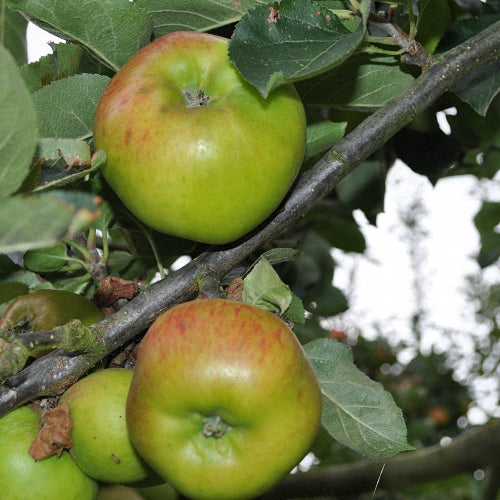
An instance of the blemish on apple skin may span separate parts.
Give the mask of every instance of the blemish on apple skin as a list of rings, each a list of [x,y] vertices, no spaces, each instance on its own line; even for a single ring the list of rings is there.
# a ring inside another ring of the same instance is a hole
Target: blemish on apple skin
[[[132,134],[130,129],[127,129],[126,133],[125,134],[125,142],[124,140],[125,146],[128,146],[130,144],[131,136]]]

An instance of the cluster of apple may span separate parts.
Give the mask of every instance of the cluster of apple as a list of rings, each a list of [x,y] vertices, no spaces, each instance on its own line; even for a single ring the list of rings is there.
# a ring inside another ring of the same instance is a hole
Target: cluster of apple
[[[16,409],[0,419],[0,480],[5,498],[22,500],[62,498],[79,500],[94,499],[99,483],[146,485],[167,482],[180,492],[192,499],[242,499],[251,498],[268,490],[293,468],[307,452],[317,432],[321,416],[321,394],[315,374],[296,337],[284,322],[272,313],[248,304],[221,299],[207,299],[192,301],[173,307],[155,321],[142,340],[135,369],[111,368],[95,371],[70,387],[59,400],[59,407],[67,405],[72,424],[69,450],[39,461],[33,460],[29,450],[40,429],[40,416],[27,406]]]
[[[267,491],[299,462],[315,438],[321,417],[321,394],[316,376],[292,330],[274,314],[251,305],[220,299],[205,299],[176,306],[157,319],[143,338],[135,369],[112,368],[95,371],[70,387],[59,400],[59,407],[70,410],[70,440],[66,443],[51,442],[60,452],[38,461],[28,451],[40,429],[40,416],[26,405],[0,418],[0,481],[3,498],[26,500],[57,498],[85,500],[95,498],[99,483],[143,485],[166,481],[189,499],[248,499]],[[107,161],[101,173],[131,212],[149,226],[161,232],[206,243],[225,244],[245,235],[277,209],[296,177],[304,157],[306,121],[302,104],[292,84],[280,86],[266,100],[240,76],[228,58],[228,40],[197,32],[177,32],[159,38],[132,57],[111,80],[100,99],[95,115],[94,146],[106,152]],[[85,321],[78,306],[66,307],[66,315],[49,324],[42,319],[55,313],[54,306],[44,313],[43,300],[30,293],[32,314],[28,320],[30,330],[48,330],[75,317]],[[20,323],[19,312],[27,307],[15,302],[0,327],[6,329]],[[51,304],[66,304],[60,297]],[[90,314],[90,322],[100,319]]]

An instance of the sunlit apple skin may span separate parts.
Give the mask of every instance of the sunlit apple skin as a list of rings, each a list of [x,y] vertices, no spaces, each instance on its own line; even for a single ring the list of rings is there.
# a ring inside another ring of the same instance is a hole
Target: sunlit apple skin
[[[0,498],[11,500],[52,500],[60,498],[66,500],[94,500],[97,493],[97,484],[81,471],[67,452],[63,452],[60,457],[55,455],[43,460],[35,461],[29,453],[29,449],[40,428],[40,418],[28,407],[21,407],[0,418]]]
[[[234,500],[251,498],[269,489],[292,469],[306,454],[318,430],[321,411],[321,394],[314,372],[294,334],[281,320],[271,313],[251,305],[219,299],[206,299],[186,303],[174,307],[158,318],[148,331],[142,342],[127,402],[127,423],[132,442],[143,458],[178,491],[192,499]]]
[[[107,181],[131,212],[146,224],[161,232],[201,242],[219,244],[230,242],[242,236],[259,224],[276,209],[290,188],[300,168],[305,150],[306,126],[304,108],[293,85],[284,85],[274,90],[267,99],[263,99],[254,87],[243,80],[228,58],[228,40],[214,35],[196,32],[176,32],[161,37],[138,52],[115,75],[100,98],[95,116],[94,141],[96,148],[106,151],[107,162],[102,171]]]
[[[126,422],[126,400],[133,374],[132,370],[121,368],[111,368],[95,372],[81,379],[67,390],[60,399],[60,403],[68,404],[73,425],[71,433],[73,445],[69,452],[83,472],[94,479],[109,483],[132,483],[159,479],[139,456],[130,442]]]

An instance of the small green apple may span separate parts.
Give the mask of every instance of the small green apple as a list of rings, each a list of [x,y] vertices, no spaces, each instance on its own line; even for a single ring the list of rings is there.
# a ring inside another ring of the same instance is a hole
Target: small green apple
[[[294,467],[305,455],[317,433],[321,415],[321,394],[316,376],[297,338],[284,322],[272,313],[251,305],[222,299],[208,299],[189,302],[173,307],[155,321],[143,338],[127,402],[127,423],[131,440],[142,457],[168,482],[181,493],[193,499],[231,500],[252,498],[268,490]]]
[[[303,105],[293,85],[281,85],[264,100],[255,88],[243,79],[229,59],[227,39],[201,32],[176,32],[160,37],[133,56],[112,79],[100,98],[95,116],[94,131],[94,146],[107,152],[107,161],[102,170],[104,177],[132,213],[150,227],[168,234],[207,243],[221,244],[235,240],[254,228],[276,209],[290,188],[300,168],[305,151],[306,123]]]
[[[158,478],[138,455],[130,441],[126,424],[126,400],[133,374],[132,370],[121,368],[111,368],[97,371],[81,379],[67,390],[60,399],[60,403],[65,403],[69,406],[70,414],[73,424],[71,435],[73,446],[70,450],[71,455],[82,471],[90,477],[108,483],[131,483],[147,481],[159,482]]]
[[[37,435],[40,428],[40,420],[38,415],[30,408],[26,406],[15,409],[0,419],[0,498],[11,500],[53,500],[57,498],[68,500],[94,500],[97,493],[97,484],[83,473],[67,452],[63,452],[60,457],[55,455],[40,461],[35,461],[29,453],[30,446]]]

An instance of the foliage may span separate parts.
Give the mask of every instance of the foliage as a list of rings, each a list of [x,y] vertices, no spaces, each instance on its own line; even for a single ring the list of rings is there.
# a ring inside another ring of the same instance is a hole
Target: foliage
[[[332,341],[323,321],[349,308],[345,295],[334,285],[335,265],[330,249],[362,253],[365,249],[364,237],[352,214],[359,208],[373,224],[384,207],[385,175],[398,158],[434,184],[445,176],[468,174],[491,180],[500,168],[500,66],[499,1],[412,0],[396,2],[371,2],[367,0],[283,0],[272,3],[254,0],[135,0],[86,0],[0,0],[0,96],[0,314],[16,296],[38,288],[66,289],[91,297],[108,313],[118,311],[137,294],[137,315],[115,316],[127,335],[105,337],[110,359],[123,358],[123,350],[167,304],[192,297],[199,286],[194,276],[206,260],[225,259],[217,268],[224,292],[229,294],[234,278],[244,278],[245,300],[271,308],[293,324],[320,377],[325,398],[325,428],[314,450],[322,465],[355,457],[340,442],[369,457],[383,457],[409,449],[403,418],[387,389],[407,416],[412,444],[426,445],[437,440],[440,432],[457,433],[456,418],[465,411],[468,394],[449,377],[435,371],[444,361],[436,356],[418,357],[397,377],[386,377],[358,353],[377,353],[378,346],[353,346],[354,360],[376,383],[353,366],[350,351],[343,343]],[[266,97],[276,86],[293,81],[306,107],[309,122],[307,152],[296,192],[298,197],[311,177],[318,179],[335,161],[341,166],[322,185],[322,190],[304,189],[310,199],[302,212],[287,208],[287,222],[245,239],[219,251],[152,231],[133,218],[103,180],[98,170],[105,161],[105,151],[93,151],[92,134],[95,107],[104,87],[131,55],[155,38],[178,29],[209,31],[231,37],[230,57],[242,75]],[[498,203],[485,203],[475,219],[483,246],[478,261],[485,267],[498,261],[500,242],[495,231],[499,218]],[[26,18],[65,40],[39,61],[27,63]],[[63,359],[68,375],[79,376],[101,357]],[[0,397],[1,413],[10,408],[9,394],[35,372],[12,376]],[[445,425],[436,421],[424,430],[415,427],[430,418],[431,409],[444,406],[449,415]],[[438,126],[435,113],[455,107],[457,114],[447,116],[451,132],[446,136]],[[368,142],[363,140],[369,118],[387,126]],[[404,93],[416,88],[422,112],[416,116]],[[438,65],[460,45],[456,67],[446,70]],[[172,266],[183,255],[194,263],[179,276]],[[149,283],[164,276],[165,287],[179,287],[169,295]],[[444,381],[453,401],[433,400]],[[392,123],[388,110],[404,107],[401,123]],[[482,47],[481,57],[467,59],[470,39],[472,48]],[[375,437],[364,434],[382,409],[382,416],[375,427]],[[395,365],[394,354],[386,349],[387,365]],[[105,321],[101,324],[104,332],[116,327]],[[30,399],[44,395],[29,388]],[[368,399],[371,411],[358,411]],[[352,382],[360,385],[356,391],[346,389]],[[140,292],[151,293],[149,303]],[[432,74],[437,66],[443,74]]]

